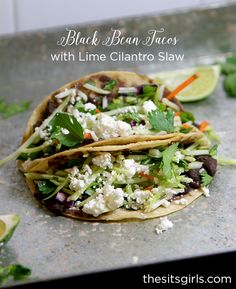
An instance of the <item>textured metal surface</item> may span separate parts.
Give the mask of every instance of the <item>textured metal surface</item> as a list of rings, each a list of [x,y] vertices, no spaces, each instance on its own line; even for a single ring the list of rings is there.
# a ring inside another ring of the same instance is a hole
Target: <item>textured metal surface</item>
[[[44,279],[77,274],[133,265],[133,256],[138,256],[138,263],[142,264],[225,251],[236,249],[236,208],[235,197],[236,191],[235,168],[225,167],[219,168],[214,183],[211,187],[211,198],[202,197],[185,209],[170,216],[174,224],[173,229],[161,235],[156,235],[154,231],[157,220],[127,223],[89,223],[55,216],[45,209],[32,196],[14,162],[0,169],[0,213],[18,213],[21,217],[21,223],[10,242],[1,253],[1,262],[19,262],[33,268],[33,279]],[[49,57],[52,52],[60,51],[56,44],[63,30],[22,35],[0,40],[0,95],[12,101],[23,98],[33,100],[32,108],[40,101],[43,96],[65,83],[93,71],[117,69],[133,70],[144,73],[191,66],[197,64],[214,62],[219,55],[236,50],[236,6],[208,10],[194,11],[175,15],[142,17],[102,24],[83,26],[76,28],[87,34],[96,29],[105,35],[110,28],[120,28],[124,32],[141,35],[150,28],[163,27],[169,34],[178,36],[181,40],[179,45],[174,48],[175,52],[185,53],[185,61],[181,63],[156,63],[143,65],[143,63],[113,63],[109,62],[93,63],[52,63]],[[235,144],[236,99],[227,98],[222,88],[222,83],[219,83],[216,91],[206,101],[186,106],[194,112],[199,120],[209,119],[223,138],[220,149],[221,154],[229,157],[236,156]],[[0,120],[0,156],[2,157],[14,150],[18,145],[27,120],[31,112],[25,113],[6,120]],[[100,52],[102,48],[82,47],[79,49]],[[131,52],[131,48],[127,46],[122,48],[118,46],[117,50]],[[143,51],[144,47],[138,49]],[[170,52],[171,48],[166,48]]]

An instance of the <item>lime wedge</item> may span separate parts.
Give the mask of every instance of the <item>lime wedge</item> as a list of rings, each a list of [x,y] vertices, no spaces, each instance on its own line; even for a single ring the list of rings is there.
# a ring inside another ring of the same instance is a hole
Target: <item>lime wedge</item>
[[[0,215],[0,245],[2,245],[6,243],[12,236],[20,220],[20,218],[18,215],[12,214],[10,215]]]
[[[220,65],[214,65],[210,66],[205,66],[186,69],[159,73],[148,75],[153,78],[157,81],[163,83],[168,89],[173,90],[182,83],[193,74],[198,73],[199,77],[193,82],[188,86],[180,92],[175,96],[182,102],[189,102],[198,101],[207,98],[211,94],[212,94],[218,82],[220,73]]]

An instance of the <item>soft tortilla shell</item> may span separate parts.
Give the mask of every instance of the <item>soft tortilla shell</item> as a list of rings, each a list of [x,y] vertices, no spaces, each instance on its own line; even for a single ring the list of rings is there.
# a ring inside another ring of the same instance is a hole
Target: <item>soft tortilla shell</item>
[[[188,201],[187,205],[176,204],[172,201],[169,207],[159,207],[151,212],[145,212],[141,210],[134,211],[128,210],[121,208],[114,211],[103,214],[97,217],[94,217],[90,215],[82,213],[80,214],[74,210],[68,209],[63,212],[62,211],[62,215],[76,219],[91,221],[132,221],[132,220],[136,221],[140,221],[149,219],[162,217],[173,213],[183,209],[203,194],[202,190],[194,190],[184,195],[184,198]],[[36,188],[34,182],[30,180],[26,179],[26,181],[31,191],[34,196],[36,193]]]
[[[64,151],[42,159],[36,159],[32,161],[28,161],[24,162],[21,166],[21,170],[24,172],[46,172],[51,168],[58,163],[65,163],[67,160],[80,157],[82,153],[83,154],[87,152],[102,152],[107,151],[105,152],[120,151],[129,150],[133,151],[146,149],[169,145],[176,142],[180,142],[189,143],[193,142],[202,137],[202,133],[196,132],[197,133],[181,134],[176,134],[174,137],[170,138],[157,140],[147,141],[140,142],[123,145],[112,145],[96,147],[82,147],[75,149]]]
[[[146,84],[152,84],[154,81],[146,76],[137,74],[133,72],[121,71],[100,71],[102,72],[93,73],[79,79],[66,84],[58,89],[54,91],[46,97],[43,100],[34,110],[30,118],[29,119],[23,136],[22,143],[26,141],[30,137],[33,132],[35,126],[39,120],[43,120],[44,116],[44,112],[46,111],[48,103],[54,96],[66,89],[70,89],[75,87],[75,85],[82,85],[89,80],[93,80],[98,86],[100,81],[99,79],[103,76],[105,76],[118,81],[128,87],[130,86]]]

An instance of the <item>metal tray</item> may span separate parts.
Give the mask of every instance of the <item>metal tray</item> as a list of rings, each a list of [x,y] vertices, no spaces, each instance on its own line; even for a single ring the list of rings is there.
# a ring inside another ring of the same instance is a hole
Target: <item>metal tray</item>
[[[185,209],[170,216],[174,224],[173,229],[161,235],[156,235],[154,229],[158,219],[140,222],[110,223],[91,223],[55,216],[37,202],[26,187],[23,176],[18,172],[15,161],[0,169],[0,210],[1,214],[14,212],[21,216],[21,223],[11,241],[1,252],[2,263],[18,262],[33,268],[32,280],[43,280],[92,272],[132,266],[138,258],[138,264],[146,264],[232,250],[236,250],[236,235],[235,201],[236,188],[235,177],[236,169],[229,167],[220,167],[211,188],[211,198],[202,197]],[[156,63],[148,64],[138,63],[116,63],[108,62],[80,63],[76,62],[52,63],[50,59],[50,53],[62,50],[55,44],[66,28],[19,35],[0,39],[0,63],[1,71],[0,78],[1,96],[7,98],[9,102],[22,99],[32,100],[32,108],[37,105],[44,96],[63,84],[93,71],[119,69],[131,70],[144,73],[173,69],[214,62],[224,55],[236,50],[236,5],[178,12],[178,14],[158,15],[149,15],[132,18],[74,27],[87,35],[96,29],[104,35],[108,33],[111,27],[122,29],[123,33],[141,35],[149,29],[164,27],[167,34],[176,35],[181,41],[175,48],[165,47],[166,51],[186,54],[183,63]],[[222,88],[221,82],[215,92],[207,100],[187,106],[187,109],[192,110],[200,121],[208,118],[222,138],[220,153],[226,157],[236,157],[235,143],[236,99],[227,98]],[[6,120],[0,120],[0,157],[4,156],[16,149],[31,111]],[[117,46],[115,50],[135,53],[139,50],[144,52],[145,47],[134,48]],[[101,52],[103,48],[83,46],[80,51]],[[149,47],[149,51],[155,53],[155,47]]]

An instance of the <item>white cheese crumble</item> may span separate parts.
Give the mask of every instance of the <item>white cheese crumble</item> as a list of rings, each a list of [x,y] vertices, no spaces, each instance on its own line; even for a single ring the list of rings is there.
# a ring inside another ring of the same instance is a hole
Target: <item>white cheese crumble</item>
[[[91,168],[87,165],[82,168],[81,173],[77,167],[73,167],[72,171],[71,171],[69,176],[70,180],[69,188],[72,190],[77,191],[83,189],[85,189],[87,186],[91,181],[91,176],[92,172]]]
[[[127,208],[131,208],[135,210],[137,210],[143,207],[143,206],[146,202],[150,195],[150,193],[146,191],[137,189],[132,194],[128,195],[127,200],[128,201]]]
[[[173,227],[173,223],[165,216],[166,217],[161,217],[160,219],[160,223],[156,226],[155,230],[158,235],[165,231],[166,231],[172,228]]]
[[[149,174],[149,166],[147,165],[142,165],[136,162],[132,159],[124,159],[123,162],[123,166],[127,171],[125,176],[132,177],[137,173],[144,172],[142,173]]]
[[[110,153],[101,153],[101,154],[97,156],[92,159],[93,164],[95,164],[95,165],[100,167],[104,169],[109,168],[111,169],[113,166],[112,161],[112,157]]]
[[[115,188],[111,185],[107,185],[102,188],[96,190],[96,193],[98,193],[98,196],[87,203],[84,206],[82,210],[86,213],[92,215],[96,217],[103,213],[107,212],[112,211],[122,206],[123,206],[124,200],[124,193],[122,189],[120,188]]]
[[[210,197],[210,193],[208,188],[206,187],[204,187],[202,188],[204,196],[206,197]]]
[[[131,126],[127,123],[119,120],[118,121],[113,118],[113,117],[100,113],[97,117],[97,121],[93,123],[91,130],[95,132],[99,139],[106,139],[119,137],[125,137],[133,134]]]
[[[51,133],[50,133],[48,129],[40,130],[38,126],[37,128],[36,126],[35,131],[39,136],[41,139],[48,140],[50,136]]]
[[[65,135],[68,135],[70,133],[68,129],[64,128],[61,128],[61,132]]]
[[[132,263],[134,264],[138,264],[139,259],[138,256],[133,256],[132,259]]]
[[[143,104],[143,109],[146,114],[148,114],[148,112],[150,112],[157,109],[157,108],[153,101],[149,100],[147,102],[146,100]]]
[[[89,102],[90,103],[86,103],[84,106],[85,111],[94,110],[96,109],[96,106],[93,104]]]
[[[174,204],[181,205],[188,205],[188,200],[184,198],[180,198],[182,199],[178,199],[174,201]]]

